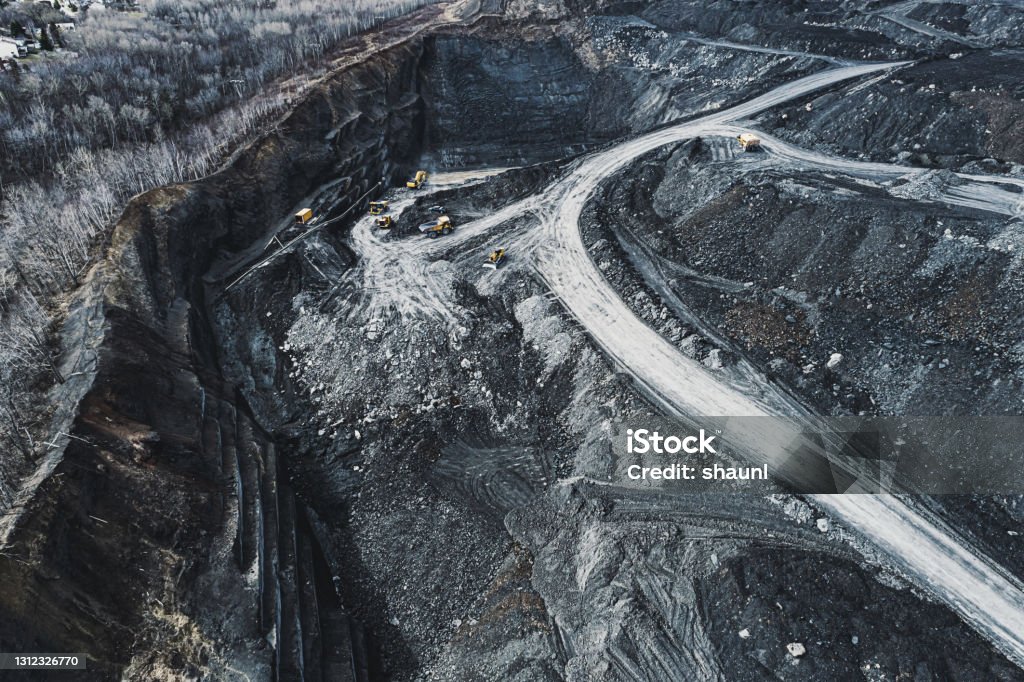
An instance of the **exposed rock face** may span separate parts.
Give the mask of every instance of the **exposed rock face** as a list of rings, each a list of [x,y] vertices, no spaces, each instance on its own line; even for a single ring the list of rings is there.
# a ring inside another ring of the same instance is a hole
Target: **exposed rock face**
[[[251,467],[273,466],[272,443],[235,399],[233,389],[200,376],[187,347],[174,347],[184,338],[163,326],[152,328],[124,308],[109,307],[106,316],[108,341],[102,348],[93,389],[83,402],[62,461],[37,491],[10,540],[14,554],[1,562],[4,619],[0,636],[8,650],[82,652],[89,656],[89,676],[110,680],[145,646],[146,660],[137,662],[141,671],[179,668],[200,676],[224,671],[200,656],[202,648],[215,641],[218,651],[255,673],[269,673],[267,658],[247,652],[244,639],[259,640],[258,607],[246,587],[243,571],[254,562],[255,546],[241,546],[253,538],[252,530],[238,528],[238,499],[230,500],[227,487],[243,460]],[[222,600],[228,618],[218,623],[204,607],[211,600]]]
[[[107,258],[95,270],[83,294],[100,311],[89,324],[101,330],[91,387],[80,403],[63,455],[36,489],[9,533],[0,571],[6,589],[0,591],[0,637],[4,650],[82,652],[88,656],[90,677],[153,679],[172,672],[202,678],[222,678],[233,668],[257,679],[314,674],[365,669],[358,643],[345,651],[321,651],[321,633],[330,632],[333,643],[344,642],[348,624],[323,576],[321,550],[284,480],[275,439],[265,430],[273,405],[261,405],[259,422],[234,384],[225,381],[209,305],[223,282],[203,283],[207,273],[224,274],[213,258],[249,245],[267,226],[267,217],[282,215],[314,185],[341,175],[341,207],[389,176],[416,150],[421,106],[415,94],[414,68],[421,47],[415,43],[389,51],[335,77],[306,99],[275,132],[244,151],[228,169],[199,182],[155,190],[135,199],[118,222]]]
[[[542,158],[557,158],[568,156],[582,144],[597,139],[587,123],[593,89],[593,74],[587,70],[564,38],[550,38],[529,43],[510,37],[508,41],[463,38],[454,36],[431,41],[424,64],[424,99],[433,112],[427,131],[427,147],[437,151],[449,165],[474,165],[503,159],[509,165],[518,165]]]
[[[426,150],[429,161],[450,167],[482,165],[524,165],[550,159],[563,158],[630,133],[635,133],[727,103],[749,93],[750,81],[756,78],[758,90],[824,67],[821,62],[798,55],[727,51],[692,41],[635,17],[591,16],[581,19],[577,10],[557,28],[545,25],[501,26],[483,35],[440,37],[427,41],[423,64],[422,95],[429,114],[426,119]],[[712,90],[704,87],[709,69],[721,74]]]
[[[964,54],[958,58],[926,62],[865,87],[855,106],[833,93],[825,94],[773,111],[761,118],[777,134],[806,146],[828,148],[845,156],[898,162],[927,167],[950,168],[973,162],[987,172],[1003,172],[1012,164],[1024,164],[1024,132],[1019,123],[1024,112],[1024,90],[1015,75],[1024,68],[1024,59],[1018,52]],[[1023,13],[1017,21],[1024,27]]]

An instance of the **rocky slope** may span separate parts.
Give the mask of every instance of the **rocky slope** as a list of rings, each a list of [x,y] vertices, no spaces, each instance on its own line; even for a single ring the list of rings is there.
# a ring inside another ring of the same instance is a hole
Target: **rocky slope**
[[[342,173],[339,201],[352,203],[417,149],[418,100],[412,92],[421,43],[413,40],[339,74],[306,99],[273,133],[242,152],[227,169],[202,181],[157,190],[135,198],[117,225],[105,260],[96,267],[80,297],[93,318],[68,317],[67,339],[88,338],[95,346],[94,372],[68,431],[68,441],[7,531],[1,569],[6,587],[0,595],[5,616],[0,636],[7,651],[80,651],[89,657],[89,675],[96,679],[249,676],[293,678],[301,672],[336,679],[333,668],[352,672],[367,666],[357,639],[346,636],[351,626],[338,603],[317,541],[283,474],[282,453],[265,414],[254,415],[238,377],[229,382],[220,364],[226,353],[211,314],[222,284],[211,285],[204,276],[222,271],[219,259],[250,246],[267,228],[266,216],[282,215],[314,185]]]

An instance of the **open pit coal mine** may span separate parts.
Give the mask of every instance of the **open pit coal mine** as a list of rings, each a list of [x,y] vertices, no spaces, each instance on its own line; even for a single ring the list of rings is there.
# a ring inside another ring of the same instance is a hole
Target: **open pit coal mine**
[[[632,481],[626,473],[641,459],[614,446],[612,431],[667,419],[776,414],[810,417],[1019,417],[1024,389],[1024,6],[1017,2],[466,0],[427,7],[373,30],[367,48],[313,86],[280,121],[206,178],[147,191],[129,203],[56,330],[61,363],[87,369],[51,391],[61,443],[22,485],[15,512],[4,515],[0,569],[0,651],[84,653],[86,671],[0,671],[2,680],[436,680],[471,681],[1024,680],[1024,488],[926,490],[891,496],[794,489],[781,480],[753,491],[683,490],[670,480]],[[389,230],[366,213],[369,200],[388,201]],[[442,211],[452,222],[451,234],[420,234]],[[405,185],[421,168],[429,175],[419,190]],[[998,482],[1021,474],[1007,467],[989,473]],[[483,265],[499,247],[506,256],[496,268]],[[744,133],[758,138],[747,152],[736,139]]]

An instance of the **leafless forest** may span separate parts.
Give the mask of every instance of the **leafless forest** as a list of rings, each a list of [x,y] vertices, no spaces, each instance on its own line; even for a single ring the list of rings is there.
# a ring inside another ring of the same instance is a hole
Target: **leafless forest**
[[[428,3],[424,0],[350,0],[343,3],[313,0],[261,0],[240,3],[223,0],[158,0],[135,11],[91,10],[80,16],[78,30],[60,35],[65,51],[0,75],[0,454],[0,511],[10,504],[19,479],[45,451],[45,407],[28,397],[45,395],[47,386],[65,380],[58,368],[51,333],[64,295],[76,288],[109,227],[129,197],[162,184],[193,179],[207,173],[223,154],[285,105],[284,92],[268,87],[274,80],[315,67],[340,41],[373,23]],[[0,9],[0,21],[24,20],[27,9],[16,2]]]

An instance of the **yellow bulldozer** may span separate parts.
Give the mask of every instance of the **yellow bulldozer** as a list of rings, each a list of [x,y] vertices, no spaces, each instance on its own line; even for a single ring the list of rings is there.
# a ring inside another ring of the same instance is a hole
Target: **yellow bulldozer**
[[[505,248],[499,248],[490,253],[484,263],[483,267],[497,270],[505,261],[507,256]]]
[[[414,178],[406,183],[407,188],[412,189],[420,189],[423,184],[428,180],[428,173],[423,170],[418,170],[415,175]]]
[[[392,227],[394,223],[393,218],[389,215],[382,215],[376,218],[375,223],[376,227],[382,229],[388,229]]]

